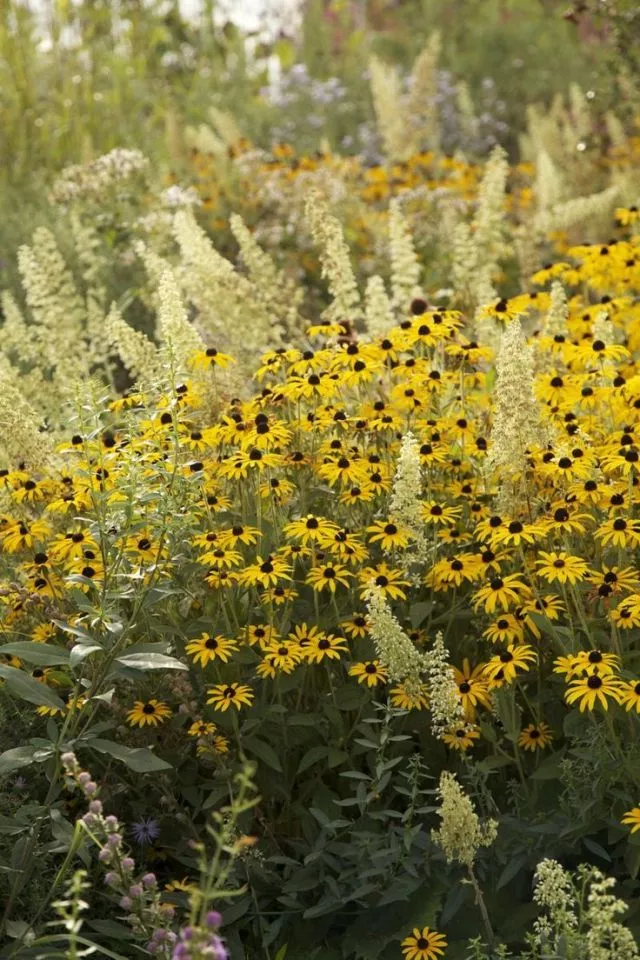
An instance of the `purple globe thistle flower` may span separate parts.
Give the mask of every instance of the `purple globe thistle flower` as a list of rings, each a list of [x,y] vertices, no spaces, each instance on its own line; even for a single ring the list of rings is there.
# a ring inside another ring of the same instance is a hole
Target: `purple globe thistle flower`
[[[153,842],[160,835],[160,827],[158,823],[155,819],[142,817],[138,822],[132,824],[131,831],[136,842],[140,845],[145,845]]]

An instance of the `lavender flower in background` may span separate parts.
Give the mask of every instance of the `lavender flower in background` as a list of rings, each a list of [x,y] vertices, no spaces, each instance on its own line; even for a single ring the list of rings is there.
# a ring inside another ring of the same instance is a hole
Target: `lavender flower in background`
[[[496,144],[504,142],[510,129],[505,121],[506,105],[499,97],[495,82],[491,77],[485,78],[471,97],[457,77],[450,70],[440,69],[437,73],[437,87],[435,95],[426,107],[435,106],[438,115],[441,148],[450,156],[460,150],[469,157],[479,158],[487,156]],[[327,132],[338,116],[343,122],[355,106],[347,100],[347,89],[337,76],[322,80],[312,77],[306,64],[298,63],[278,74],[274,81],[261,89],[261,96],[278,111],[278,124],[272,128],[272,139],[283,142],[306,141],[305,148],[315,149],[319,130]],[[343,150],[361,154],[367,164],[384,162],[381,141],[375,125],[368,121],[364,122],[353,116],[349,132],[343,132],[338,141]],[[405,96],[410,94],[411,74],[404,77]],[[339,123],[340,129],[345,130],[344,123]]]
[[[228,960],[229,955],[223,940],[219,937],[217,930],[222,922],[222,916],[216,911],[209,911],[206,916],[204,927],[197,927],[187,926],[180,931],[179,940],[174,947],[172,955],[172,960],[214,960]],[[154,953],[153,942],[147,945],[148,951]]]
[[[318,131],[327,127],[337,114],[353,111],[354,107],[347,99],[347,89],[337,76],[322,80],[311,76],[305,63],[297,63],[287,70],[279,73],[269,85],[262,88],[260,92],[269,105],[277,109],[279,122],[272,130],[273,139],[290,143],[294,138],[299,142],[306,135],[308,139],[307,148],[314,149],[317,145]]]
[[[131,832],[136,842],[142,846],[153,842],[160,835],[160,827],[157,821],[152,818],[146,818],[142,817],[140,821],[136,822],[131,825]]]

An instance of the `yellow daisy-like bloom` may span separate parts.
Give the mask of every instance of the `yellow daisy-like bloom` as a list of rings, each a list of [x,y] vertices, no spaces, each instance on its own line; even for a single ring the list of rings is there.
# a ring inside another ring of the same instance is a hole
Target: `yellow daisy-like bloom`
[[[323,537],[320,542],[320,546],[342,563],[348,563],[357,566],[369,559],[369,554],[364,544],[349,530],[338,530],[330,537]]]
[[[518,744],[526,750],[533,752],[539,749],[543,749],[553,741],[553,736],[550,728],[544,721],[536,724],[530,724],[521,731],[518,740]]]
[[[148,701],[135,701],[134,706],[127,714],[127,723],[131,726],[137,726],[141,728],[147,725],[152,726],[157,726],[162,723],[172,715],[172,711],[167,704],[154,698]]]
[[[475,726],[471,725],[460,724],[450,728],[442,735],[442,740],[452,749],[464,752],[474,745],[474,741],[480,738],[480,732]]]
[[[483,631],[483,635],[493,642],[508,642],[519,641],[524,638],[524,627],[513,614],[504,614]]]
[[[625,813],[620,823],[630,826],[632,834],[639,830],[640,830],[640,807],[636,807]]]
[[[238,551],[224,547],[218,543],[215,547],[198,557],[198,562],[209,567],[213,570],[228,570],[241,565],[243,561],[242,554]]]
[[[453,666],[454,678],[458,688],[458,693],[463,709],[465,718],[471,721],[475,719],[477,705],[481,705],[488,709],[491,709],[491,700],[484,674],[484,665],[480,664],[472,669],[469,659],[465,658],[461,670]]]
[[[222,570],[211,569],[205,578],[205,582],[213,589],[228,589],[234,586],[239,581],[239,574],[236,572],[222,569]]]
[[[640,607],[635,604],[631,604],[626,601],[632,598],[627,598],[624,603],[620,603],[618,607],[610,612],[609,616],[619,629],[630,629],[640,626]]]
[[[344,621],[341,625],[343,630],[349,637],[354,639],[359,638],[364,638],[368,632],[368,622],[365,614],[354,613],[350,620]]]
[[[449,525],[455,523],[460,518],[461,508],[438,503],[434,501],[427,501],[422,506],[422,515],[425,523],[436,525]]]
[[[28,524],[21,521],[12,521],[0,534],[3,548],[9,553],[13,553],[32,548],[35,543],[44,541],[50,533],[52,527],[44,520],[35,520]]]
[[[238,711],[245,705],[250,707],[255,696],[251,687],[237,682],[229,684],[222,683],[215,685],[207,690],[209,697],[206,703],[213,706],[216,711],[225,712],[232,704]]]
[[[46,643],[56,635],[56,628],[54,624],[40,624],[33,628],[31,635],[32,642]]]
[[[413,684],[406,682],[399,684],[390,691],[391,702],[394,707],[406,710],[421,710],[427,708],[429,702],[427,686],[421,683],[417,687]]]
[[[527,644],[509,644],[506,650],[490,659],[484,668],[484,676],[489,680],[502,679],[508,683],[515,679],[519,670],[528,671],[530,662],[537,660],[537,655],[531,646]]]
[[[611,676],[619,671],[620,658],[616,654],[608,653],[604,653],[599,650],[592,650],[588,651],[580,651],[575,657],[575,665],[578,670],[581,670],[588,675],[595,674],[602,676]]]
[[[348,652],[346,641],[344,637],[321,633],[311,640],[307,647],[303,647],[303,655],[310,662],[320,663],[325,657],[331,659],[340,659],[341,654]]]
[[[584,579],[588,573],[588,565],[582,558],[570,555],[564,551],[558,552],[551,552],[539,551],[540,559],[536,560],[539,575],[549,582],[556,582],[574,584]]]
[[[193,722],[190,726],[187,732],[190,737],[203,737],[214,733],[217,728],[215,724],[211,722],[202,720],[201,719]]]
[[[192,657],[195,663],[199,663],[203,668],[210,662],[216,660],[220,660],[224,662],[228,662],[233,653],[239,649],[235,640],[229,639],[219,635],[215,637],[211,637],[208,633],[204,633],[200,638],[191,641],[186,644],[185,649],[188,655]]]
[[[522,544],[532,544],[543,537],[545,533],[545,527],[539,523],[525,523],[519,520],[514,520],[506,524],[502,525],[491,535],[491,542],[494,547],[501,545],[518,546]]]
[[[445,955],[445,950],[447,946],[447,940],[445,936],[436,932],[425,926],[421,929],[417,927],[413,929],[412,934],[404,939],[401,943],[402,951],[406,960],[437,960]]]
[[[276,586],[262,592],[260,601],[264,604],[272,604],[279,606],[292,601],[298,597],[298,592],[294,589],[281,586]]]
[[[205,350],[199,351],[193,355],[192,360],[193,367],[197,369],[206,369],[218,367],[223,369],[236,362],[232,356],[218,351],[215,347],[210,347]]]
[[[623,207],[616,208],[614,214],[617,223],[622,226],[627,226],[636,223],[640,221],[640,211],[637,206],[634,205],[627,208]]]
[[[629,546],[637,547],[640,543],[640,523],[636,520],[619,516],[617,517],[611,517],[601,525],[594,535],[597,539],[601,540],[604,546],[610,545],[616,547],[625,548]]]
[[[384,552],[388,552],[394,549],[403,549],[407,547],[410,541],[410,536],[407,530],[390,521],[379,521],[366,528],[369,535],[369,542],[378,543]]]
[[[237,574],[239,582],[250,585],[259,585],[265,588],[277,585],[280,579],[291,580],[291,566],[284,558],[268,555],[264,560],[259,555],[254,563]]]
[[[237,524],[230,528],[225,530],[218,531],[218,541],[222,547],[229,547],[233,548],[239,543],[246,545],[253,545],[257,543],[258,538],[262,536],[261,531],[257,528],[241,524]]]
[[[218,754],[224,754],[229,752],[229,742],[227,738],[219,734],[214,735],[200,740],[197,745],[197,755],[202,756],[206,756],[215,758]]]
[[[196,890],[196,884],[188,879],[186,876],[181,880],[173,880],[166,884],[164,888],[167,892],[190,892]]]
[[[263,663],[258,665],[257,670],[258,676],[262,675],[260,668],[265,662],[268,663],[270,668],[277,672],[286,673],[292,673],[301,661],[303,656],[302,648],[292,640],[286,639],[270,643],[266,649]],[[271,676],[270,671],[265,668],[265,675]]]
[[[573,704],[579,701],[580,711],[593,710],[597,702],[605,709],[609,710],[607,696],[619,703],[621,692],[620,681],[610,676],[601,676],[596,673],[579,679],[573,680],[565,694],[566,703]]]
[[[555,659],[553,672],[565,676],[568,681],[575,678],[581,672],[581,668],[577,657],[573,655],[567,655]]]
[[[391,599],[406,599],[406,593],[403,588],[410,584],[403,576],[401,571],[391,569],[386,564],[382,563],[375,567],[367,567],[361,571],[359,578],[361,585],[360,596],[363,600],[368,595],[371,579],[382,590],[383,594]]]
[[[299,540],[303,545],[321,540],[321,539],[334,533],[339,529],[337,524],[325,518],[310,514],[305,517],[290,522],[285,525],[283,529],[283,533],[287,538]]]
[[[81,695],[73,697],[71,690],[58,694],[65,703],[65,708],[68,712],[81,710],[85,706],[87,702],[86,698]],[[41,716],[53,717],[63,715],[63,711],[59,708],[46,706],[43,705],[36,708],[36,713]]]
[[[70,559],[76,559],[82,557],[84,549],[88,549],[98,552],[98,544],[88,533],[80,529],[77,529],[60,535],[54,539],[50,547],[49,552],[53,560],[64,561]]]
[[[620,688],[620,694],[619,701],[625,708],[628,712],[635,709],[636,713],[640,714],[640,681],[630,681],[622,684]]]
[[[583,521],[589,521],[591,518],[589,514],[579,513],[570,513],[566,507],[562,506],[555,509],[552,517],[544,521],[544,526],[548,534],[557,533],[566,533],[571,534],[576,533],[583,534],[586,528]]]
[[[637,573],[633,568],[603,565],[601,571],[592,571],[589,580],[597,590],[599,597],[604,598],[624,592],[632,592],[638,588],[639,583]]]
[[[264,651],[273,642],[278,639],[278,632],[273,626],[263,623],[261,624],[252,624],[247,626],[244,632],[240,635],[239,639],[244,642],[252,646],[257,643]]]
[[[312,586],[315,591],[320,592],[328,590],[334,595],[339,584],[348,588],[349,584],[348,579],[351,575],[345,566],[340,564],[326,564],[314,567],[310,570],[306,578],[306,583]]]
[[[349,668],[349,675],[357,678],[359,684],[365,684],[370,687],[374,687],[380,684],[385,684],[388,679],[388,672],[386,668],[377,660],[360,662],[356,663]]]
[[[508,610],[510,605],[520,601],[522,593],[527,591],[527,586],[514,574],[503,577],[493,577],[489,583],[474,594],[474,606],[477,608],[483,605],[486,612],[494,612],[499,604],[504,610]]]

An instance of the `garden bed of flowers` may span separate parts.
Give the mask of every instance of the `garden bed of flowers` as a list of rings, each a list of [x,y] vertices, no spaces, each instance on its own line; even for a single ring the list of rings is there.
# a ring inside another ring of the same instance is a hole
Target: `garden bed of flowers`
[[[50,184],[48,215],[16,251],[2,302],[0,357],[0,878],[3,958],[155,956],[169,960],[632,960],[640,954],[640,499],[640,145],[635,118],[596,112],[578,87],[547,111],[532,108],[518,159],[491,143],[482,157],[442,149],[447,128],[431,107],[440,46],[433,35],[413,66],[413,83],[394,90],[393,71],[380,60],[369,62],[378,154],[253,143],[228,112],[213,109],[209,126],[183,127],[180,160],[164,168],[128,145],[60,170]]]

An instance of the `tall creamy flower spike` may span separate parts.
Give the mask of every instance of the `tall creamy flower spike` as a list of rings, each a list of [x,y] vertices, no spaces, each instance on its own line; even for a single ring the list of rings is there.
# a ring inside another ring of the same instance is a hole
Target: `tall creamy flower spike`
[[[537,402],[534,395],[534,370],[532,353],[526,342],[519,319],[515,317],[505,330],[496,362],[497,376],[495,391],[495,410],[488,455],[489,463],[492,467],[505,475],[515,478],[521,477],[524,471],[526,450],[531,446],[539,444],[542,437],[542,428]]]
[[[440,800],[438,815],[441,820],[440,828],[431,832],[432,839],[442,850],[448,862],[458,862],[468,867],[472,867],[480,847],[489,846],[496,840],[498,824],[491,819],[482,824],[476,812],[472,801],[465,793],[456,776],[448,771],[443,771],[440,778],[438,793]]]
[[[323,317],[331,322],[354,321],[360,318],[362,313],[358,288],[350,258],[349,250],[340,223],[330,211],[326,201],[316,188],[308,193],[305,208],[305,213],[313,239],[318,247],[322,264],[322,275],[327,280],[332,302],[323,313]]]
[[[412,539],[411,553],[417,561],[426,559],[427,546],[423,516],[423,503],[421,498],[422,482],[422,469],[418,441],[410,430],[402,439],[390,502],[389,512],[390,518],[408,529]]]

